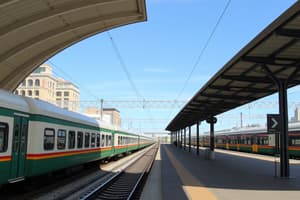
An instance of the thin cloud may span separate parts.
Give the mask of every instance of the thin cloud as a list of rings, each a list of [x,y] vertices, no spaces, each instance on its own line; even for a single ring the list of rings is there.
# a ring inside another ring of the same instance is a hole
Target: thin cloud
[[[197,75],[193,77],[192,77],[190,81],[193,83],[202,82],[206,82],[210,80],[212,76],[213,75]]]
[[[142,69],[145,71],[143,72],[158,73],[168,73],[171,71],[169,69],[162,67],[149,67]]]

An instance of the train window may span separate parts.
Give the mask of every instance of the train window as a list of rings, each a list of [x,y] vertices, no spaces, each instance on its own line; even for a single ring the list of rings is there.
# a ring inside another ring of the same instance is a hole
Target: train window
[[[78,132],[77,135],[77,148],[82,148],[83,146],[83,132]]]
[[[90,144],[90,133],[85,133],[85,148],[88,148]]]
[[[97,137],[96,144],[98,148],[100,145],[100,134],[98,132]]]
[[[75,131],[69,131],[68,140],[68,148],[70,149],[74,149],[75,147]]]
[[[268,145],[269,144],[269,140],[268,137],[263,137],[262,140],[262,144],[264,145]]]
[[[104,147],[105,145],[105,135],[102,134],[101,139],[101,147]]]
[[[300,138],[298,137],[291,137],[292,145],[293,146],[300,146]]]
[[[59,129],[57,133],[57,149],[65,149],[66,147],[66,130]]]
[[[91,147],[95,147],[95,141],[96,137],[95,139],[95,133],[92,133],[91,136]]]
[[[0,123],[0,152],[5,152],[7,150],[8,144],[8,124],[6,123]]]
[[[246,144],[246,139],[244,138],[241,139],[241,144]]]
[[[55,134],[55,130],[53,129],[46,128],[44,131],[44,150],[53,150],[54,148],[54,142]]]
[[[251,144],[250,138],[246,138],[246,144],[249,144],[247,145]]]
[[[108,143],[109,141],[108,146],[111,146],[112,144],[112,139],[111,141],[112,137],[113,136],[109,135],[109,138]]]
[[[256,144],[261,145],[262,141],[262,138],[261,137],[257,137]]]
[[[106,135],[106,145],[107,147],[109,143],[108,140],[108,135]]]

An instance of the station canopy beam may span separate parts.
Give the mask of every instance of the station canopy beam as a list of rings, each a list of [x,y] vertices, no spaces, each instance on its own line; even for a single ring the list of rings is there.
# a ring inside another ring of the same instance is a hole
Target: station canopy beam
[[[120,26],[142,21],[146,21],[146,9],[145,0],[65,0],[61,1],[47,0],[5,0],[0,2],[0,84],[0,88],[11,91],[15,89],[23,79],[29,75],[34,69],[51,57],[66,48],[84,39],[94,35]]]
[[[278,87],[266,72],[265,67],[269,68],[272,75],[279,80],[288,80],[287,89],[300,84],[300,72],[294,69],[300,68],[300,2],[296,2],[293,6],[286,11],[267,27],[237,54],[198,91],[193,97],[180,111],[168,125],[165,130],[173,131],[185,128],[205,120],[210,116],[214,116],[251,102],[278,92]]]

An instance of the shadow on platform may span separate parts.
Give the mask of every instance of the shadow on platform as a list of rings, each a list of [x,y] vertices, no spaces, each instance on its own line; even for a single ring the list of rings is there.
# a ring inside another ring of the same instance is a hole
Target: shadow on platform
[[[196,155],[195,150],[188,152],[188,148],[185,150],[176,147],[172,145],[161,145],[161,157],[163,162],[169,159],[168,155],[166,154],[166,150],[170,151],[182,165],[186,169],[205,187],[214,188],[218,188],[240,190],[300,190],[300,165],[296,164],[290,165],[291,179],[285,179],[275,178],[275,166],[274,162],[239,156],[231,155],[224,153],[220,153],[216,152],[216,160],[204,160],[204,151],[200,151],[200,156]],[[173,166],[169,164],[164,166],[170,168],[170,172]],[[177,186],[176,190],[181,190]]]

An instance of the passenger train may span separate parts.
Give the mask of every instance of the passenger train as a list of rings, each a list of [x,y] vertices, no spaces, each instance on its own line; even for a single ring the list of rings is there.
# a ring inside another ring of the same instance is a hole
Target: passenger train
[[[247,152],[254,153],[274,155],[280,150],[275,145],[277,142],[275,134],[268,134],[266,127],[248,127],[246,128],[235,129],[225,130],[219,131],[215,133],[215,148]],[[293,158],[300,158],[300,122],[296,123],[290,123],[289,128],[288,137],[289,135],[288,146],[289,156]],[[207,132],[203,135],[199,137],[199,145],[205,147],[210,147],[210,137]],[[191,137],[192,145],[196,145],[196,137]]]
[[[154,143],[153,139],[125,131],[117,130],[109,126],[105,126],[96,120],[83,115],[62,109],[43,101],[16,95],[0,89],[0,184],[11,183],[20,181],[30,177],[85,163],[115,156],[142,148]]]

